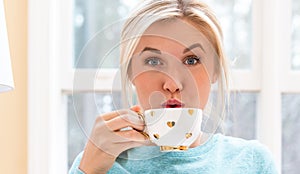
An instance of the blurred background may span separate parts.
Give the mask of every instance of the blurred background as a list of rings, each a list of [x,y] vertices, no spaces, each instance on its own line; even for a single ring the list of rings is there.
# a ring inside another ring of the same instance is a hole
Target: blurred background
[[[35,174],[66,173],[78,153],[82,151],[97,115],[122,107],[120,87],[117,79],[119,59],[118,47],[120,32],[124,19],[140,0],[67,0],[63,1],[51,0],[40,1],[36,0],[4,0],[15,88],[12,92],[0,93],[0,118],[1,152],[0,163],[1,173],[24,173]],[[224,43],[227,55],[230,60],[232,70],[231,101],[225,123],[225,134],[248,139],[256,139],[263,143],[271,150],[278,168],[282,174],[296,174],[296,168],[300,161],[300,134],[300,64],[300,2],[296,0],[205,0],[216,13],[224,32]]]

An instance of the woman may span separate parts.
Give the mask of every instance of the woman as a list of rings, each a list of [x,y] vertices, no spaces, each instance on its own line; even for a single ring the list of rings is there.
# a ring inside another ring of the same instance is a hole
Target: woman
[[[134,86],[140,106],[135,106],[128,110],[115,111],[98,116],[95,122],[92,133],[84,151],[75,160],[69,173],[186,173],[277,173],[274,163],[268,150],[256,141],[248,141],[214,133],[223,117],[224,113],[228,82],[228,73],[226,61],[222,45],[222,33],[219,25],[211,10],[204,4],[196,0],[146,0],[139,6],[126,22],[122,32],[121,47],[121,60],[123,87],[126,98],[131,98],[131,86]],[[153,145],[143,133],[145,127],[143,120],[139,118],[139,113],[152,108],[165,108],[163,107],[199,108],[205,111],[208,116],[203,131],[192,145],[188,151],[180,152],[160,153],[158,147]],[[218,96],[213,99],[211,92],[213,84],[218,84]]]

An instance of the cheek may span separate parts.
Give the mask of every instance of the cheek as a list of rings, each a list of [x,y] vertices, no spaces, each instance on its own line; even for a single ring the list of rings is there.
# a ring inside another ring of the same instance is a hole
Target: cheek
[[[147,96],[148,94],[151,90],[151,86],[148,84],[152,84],[151,79],[147,76],[140,75],[134,79],[133,82],[135,86],[138,96]]]
[[[146,73],[143,73],[139,75],[133,79],[133,82],[135,86],[138,98],[140,103],[144,109],[149,107],[150,106],[151,98],[158,98],[153,96],[154,95],[155,95],[157,91],[160,91],[161,87],[161,83],[157,74],[154,74],[150,72]],[[154,77],[156,78],[153,78]]]
[[[195,72],[193,74],[195,81],[197,90],[196,88],[196,90],[198,95],[197,95],[199,102],[200,108],[203,109],[207,103],[211,87],[211,84],[208,76],[203,67],[201,70],[198,70]]]

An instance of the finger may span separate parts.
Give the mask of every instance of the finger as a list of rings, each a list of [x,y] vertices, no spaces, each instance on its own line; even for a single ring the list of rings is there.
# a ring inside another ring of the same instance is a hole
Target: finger
[[[106,113],[102,115],[101,114],[101,118],[105,121],[111,120],[112,119],[121,115],[129,113],[128,112],[128,110],[126,109],[122,110],[117,110],[112,112]]]
[[[134,106],[133,106],[129,109],[136,112],[142,112],[142,108],[140,106],[136,105]]]
[[[148,139],[148,140],[141,142],[140,143],[141,145],[146,146],[157,146],[157,145]]]
[[[148,140],[148,138],[139,132],[135,130],[125,130],[127,131],[122,131],[116,132],[114,133],[120,137],[121,138],[114,142],[116,143],[133,142],[140,142],[140,143]]]
[[[135,112],[139,115],[143,115],[143,110],[140,106],[136,105],[132,107],[129,109]]]
[[[128,110],[129,113],[135,116],[137,116],[133,118],[138,118],[139,119],[137,123],[141,122],[139,121],[143,122],[144,125],[145,122],[144,115],[142,111],[141,110],[137,111],[134,111],[130,109],[131,110]],[[134,121],[136,120],[131,120]]]
[[[129,109],[127,109],[117,110],[112,112],[106,113],[102,115],[101,116],[102,119],[106,121],[109,120],[110,120],[120,115],[131,113],[135,113],[134,114],[142,112],[142,110],[140,106],[135,106]],[[135,112],[132,112],[133,111]]]
[[[138,130],[143,130],[144,128],[144,124],[142,120],[138,119],[138,117],[133,115],[127,114],[116,117],[108,121],[106,121],[106,124],[109,129],[113,131],[117,131],[123,128],[130,127],[131,127]]]
[[[143,110],[140,106],[136,105],[132,107],[131,106],[130,110],[135,112],[138,116],[138,118],[142,120],[144,122],[145,122],[144,113],[143,115]]]
[[[118,157],[121,153],[129,149],[137,147],[144,146],[143,144],[137,141],[128,141],[130,142],[126,142],[114,143],[111,147],[111,148],[105,150],[106,153],[109,154],[113,155],[114,157]]]
[[[130,131],[126,132],[122,133],[123,132],[116,132],[116,135],[120,137],[127,139],[122,141],[121,142],[118,138],[118,141],[113,141],[116,143],[132,142],[136,141],[137,142],[141,145],[144,146],[156,146],[156,144],[151,141],[148,134],[144,132],[139,131],[135,130],[139,133],[144,137],[142,137],[138,134],[137,134],[139,138],[138,138],[139,140],[135,139],[133,140],[129,138],[131,138],[135,136],[136,132],[133,131],[129,132]],[[124,134],[128,134],[126,135],[124,137]],[[144,140],[141,140],[139,139],[141,138]]]
[[[127,142],[115,144],[121,149],[123,150],[121,151],[123,151],[133,148],[142,146],[146,146],[141,142],[133,141],[129,142]]]

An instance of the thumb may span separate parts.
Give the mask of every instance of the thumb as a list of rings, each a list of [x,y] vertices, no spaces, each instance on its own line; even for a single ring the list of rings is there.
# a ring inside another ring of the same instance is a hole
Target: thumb
[[[138,105],[134,105],[136,106],[133,106],[129,109],[131,110],[137,113],[137,114],[142,121],[143,119],[143,122],[145,122],[144,117],[143,111],[141,107]]]
[[[141,113],[143,112],[141,107],[138,105],[134,105],[136,106],[133,106],[129,109],[136,112]]]

